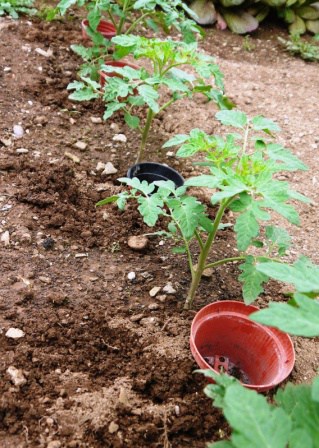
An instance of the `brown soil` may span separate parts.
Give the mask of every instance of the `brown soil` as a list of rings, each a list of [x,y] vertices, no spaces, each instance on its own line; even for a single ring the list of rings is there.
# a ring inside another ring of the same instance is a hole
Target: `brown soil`
[[[134,160],[138,136],[124,126],[119,116],[104,124],[92,124],[91,117],[101,117],[103,106],[99,103],[75,104],[68,99],[67,84],[74,79],[80,61],[70,50],[70,44],[80,42],[79,20],[48,23],[37,21],[0,19],[0,235],[9,230],[10,245],[1,241],[0,302],[0,446],[5,447],[93,447],[204,447],[206,442],[222,438],[228,431],[224,419],[202,392],[205,382],[201,376],[192,374],[196,366],[190,353],[188,341],[191,321],[194,314],[181,311],[189,279],[186,262],[182,255],[172,256],[169,242],[162,244],[158,238],[151,238],[149,247],[142,253],[133,252],[127,245],[128,236],[149,232],[132,205],[123,214],[112,206],[96,209],[94,203],[120,189],[116,180]],[[283,31],[267,27],[250,39],[255,48],[248,52],[242,37],[209,29],[202,45],[207,52],[215,54],[224,73],[228,95],[249,114],[262,114],[278,121],[283,130],[280,139],[311,166],[307,173],[292,173],[287,176],[295,188],[314,199],[312,205],[298,205],[303,224],[301,228],[290,228],[294,238],[294,248],[290,253],[291,260],[301,251],[319,263],[318,248],[318,178],[316,172],[319,145],[318,116],[319,88],[318,67],[285,54],[277,43],[276,36]],[[176,104],[156,122],[148,149],[151,160],[165,160],[160,150],[161,144],[176,132],[188,132],[193,126],[215,131],[215,106],[197,99],[192,103]],[[240,285],[236,279],[237,266],[216,269],[211,280],[202,280],[195,309],[215,300],[231,299],[241,300]],[[298,361],[289,380],[298,383],[312,380],[318,366],[318,350],[314,340],[294,339]],[[213,255],[232,254],[233,234],[229,229],[221,233]],[[282,298],[283,287],[273,282],[257,302],[260,306]],[[163,287],[170,281],[177,293],[153,300],[148,293],[155,286]],[[26,381],[20,388],[13,385],[7,372],[9,365],[22,370]],[[95,170],[99,162],[111,161],[118,170],[117,174],[104,178]],[[191,165],[173,158],[168,162],[187,177],[193,169]],[[10,339],[4,335],[11,326],[26,332],[22,339]],[[26,132],[22,138],[14,139],[11,129],[20,123]],[[114,142],[111,137],[121,131],[128,137],[127,144]],[[86,142],[87,148],[83,153],[73,146],[79,140]],[[54,51],[50,58],[39,54],[37,48]],[[77,164],[64,155],[69,151],[81,160]],[[132,270],[137,278],[130,282],[126,275]],[[21,148],[28,149],[27,153],[16,153]]]

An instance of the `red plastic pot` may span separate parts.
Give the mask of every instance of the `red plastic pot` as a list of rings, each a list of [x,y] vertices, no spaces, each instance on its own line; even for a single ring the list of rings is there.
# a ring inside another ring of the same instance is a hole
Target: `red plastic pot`
[[[126,60],[116,61],[110,60],[112,61],[106,61],[105,64],[106,65],[114,67],[122,68],[128,66],[136,70],[139,70],[140,66],[139,68],[138,66],[133,64]],[[100,71],[100,83],[102,87],[105,85],[106,79],[108,77],[120,77],[122,76],[115,72],[110,72],[106,73],[102,71]]]
[[[282,382],[292,371],[296,359],[292,342],[288,335],[274,328],[268,327],[252,321],[248,318],[249,314],[258,310],[255,306],[246,306],[243,302],[229,301],[221,301],[207,305],[197,313],[192,323],[190,342],[191,351],[197,363],[201,369],[210,369],[217,373],[226,372],[240,380],[246,387],[258,391],[267,391]]]
[[[115,35],[116,37],[116,29],[112,23],[107,21],[103,19],[101,19],[97,27],[96,31],[103,35],[103,37],[107,39],[112,39]],[[84,19],[81,23],[82,29],[82,38],[85,40],[89,39],[89,37],[86,31],[87,27],[89,26],[89,22],[88,19]]]

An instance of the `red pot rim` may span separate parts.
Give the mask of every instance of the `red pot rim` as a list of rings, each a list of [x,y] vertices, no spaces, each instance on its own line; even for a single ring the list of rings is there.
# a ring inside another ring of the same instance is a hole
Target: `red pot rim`
[[[246,305],[242,302],[234,301],[228,300],[230,301],[220,301],[209,304],[202,308],[195,316],[192,323],[191,328],[190,345],[191,351],[198,365],[199,365],[198,358],[201,362],[200,368],[205,368],[213,371],[219,374],[219,372],[206,362],[195,344],[195,336],[198,329],[203,322],[212,319],[211,315],[222,316],[231,316],[236,317],[250,323],[254,327],[260,329],[271,337],[274,341],[280,353],[288,357],[284,345],[289,347],[290,358],[289,361],[289,366],[286,370],[284,376],[277,375],[272,381],[264,384],[244,384],[245,387],[259,391],[266,391],[278,385],[288,377],[294,367],[295,359],[295,354],[293,344],[289,335],[275,328],[266,326],[253,321],[248,318],[251,313],[259,310],[258,307],[251,305]],[[208,315],[207,311],[212,311],[212,313]]]
[[[112,22],[108,22],[107,20],[101,19],[98,25],[96,30],[100,33],[105,37],[110,39],[116,35],[116,29]],[[86,29],[89,25],[89,20],[87,19],[83,19],[81,23],[82,28],[85,33]]]

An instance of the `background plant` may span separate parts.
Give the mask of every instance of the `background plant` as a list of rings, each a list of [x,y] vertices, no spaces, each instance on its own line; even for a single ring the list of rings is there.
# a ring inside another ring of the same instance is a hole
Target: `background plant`
[[[70,95],[71,99],[79,101],[102,97],[106,107],[103,119],[109,119],[116,111],[122,111],[126,123],[132,128],[138,129],[141,134],[141,142],[137,158],[137,162],[143,158],[148,136],[154,117],[169,107],[172,103],[184,98],[190,98],[196,93],[200,93],[215,101],[221,109],[233,106],[224,95],[223,76],[213,58],[199,52],[196,43],[188,44],[171,40],[149,39],[143,37],[122,35],[111,39],[116,46],[115,59],[130,55],[137,59],[145,58],[151,65],[151,69],[147,70],[143,68],[137,70],[131,67],[118,68],[102,64],[101,69],[106,76],[106,82],[103,88],[87,76],[88,70],[80,71],[81,81],[72,82],[67,88],[76,91]],[[145,121],[140,119],[140,107],[147,107],[147,112]],[[185,72],[184,65],[194,69],[196,75]],[[211,86],[211,77],[214,78],[216,89]],[[107,76],[108,73],[116,72],[119,76]]]
[[[245,388],[234,379],[226,375],[218,375],[211,371],[205,369],[202,373],[214,380],[215,384],[208,385],[204,391],[208,397],[212,398],[214,406],[221,408],[233,431],[230,441],[225,441],[209,444],[210,448],[220,447],[227,448],[259,448],[263,447],[290,448],[304,447],[319,448],[319,375],[315,378],[312,384],[293,385],[289,384],[283,389],[279,389],[270,405],[265,397]],[[317,299],[319,292],[319,267],[315,265],[305,257],[301,257],[292,265],[284,265],[275,262],[271,262],[260,265],[260,271],[275,279],[286,281],[296,287],[292,300],[288,303],[274,303],[268,308],[252,314],[251,318],[256,321],[276,327],[293,335],[312,337],[319,336],[319,303]]]
[[[241,133],[229,133],[225,137],[211,136],[198,129],[193,129],[189,135],[177,135],[163,146],[167,147],[179,145],[178,157],[189,157],[200,152],[205,153],[206,161],[199,164],[208,168],[210,174],[204,174],[188,179],[183,187],[176,188],[172,182],[155,182],[149,185],[145,182],[140,183],[138,179],[119,179],[130,187],[131,191],[100,201],[99,206],[115,200],[122,210],[128,199],[135,199],[139,205],[138,209],[147,225],[153,227],[162,215],[168,218],[169,223],[166,235],[183,243],[177,250],[187,254],[191,277],[191,281],[184,308],[191,307],[204,270],[231,262],[244,261],[239,267],[242,272],[238,279],[243,283],[243,297],[247,305],[255,300],[263,290],[263,285],[270,277],[259,268],[271,260],[277,260],[284,256],[290,244],[290,238],[286,230],[269,224],[274,212],[279,214],[292,224],[300,225],[298,213],[289,201],[294,200],[309,201],[304,196],[291,189],[288,183],[274,178],[275,174],[281,171],[305,170],[306,166],[288,150],[272,141],[272,133],[279,130],[278,126],[272,121],[260,116],[250,119],[243,112],[224,110],[215,115],[221,123],[240,129]],[[234,227],[239,255],[209,262],[209,255],[219,229],[224,227],[222,220],[228,208],[237,214]],[[204,205],[195,198],[185,193],[188,186],[210,188],[216,192],[212,194],[211,203],[218,207],[214,220],[210,218]],[[199,254],[196,261],[192,242],[197,242]],[[155,185],[158,189],[155,193]]]
[[[290,34],[303,34],[307,31],[315,34],[319,32],[319,6],[317,0],[259,0],[255,1],[251,0],[196,0],[190,2],[190,8],[194,10],[198,17],[199,23],[216,23],[219,28],[224,29],[228,27],[234,32],[239,34],[243,34],[254,31],[258,28],[260,22],[264,20],[270,12],[275,12],[279,18],[283,20],[288,25]]]
[[[0,16],[6,15],[10,15],[12,18],[17,19],[19,16],[19,14],[34,15],[37,11],[34,7],[33,9],[34,1],[35,0],[0,0]]]
[[[302,38],[298,35],[291,35],[289,40],[278,37],[278,39],[283,46],[284,46],[286,50],[292,54],[300,57],[305,60],[315,62],[319,62],[319,34],[316,35],[309,41]]]

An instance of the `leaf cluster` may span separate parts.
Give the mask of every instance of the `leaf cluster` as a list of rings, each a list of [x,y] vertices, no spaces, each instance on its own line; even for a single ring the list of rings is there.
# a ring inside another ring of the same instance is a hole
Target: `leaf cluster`
[[[37,11],[34,7],[33,9],[34,1],[35,0],[0,0],[0,16],[6,15],[10,15],[13,19],[17,19],[19,16],[19,14],[34,15]]]
[[[264,396],[245,388],[234,379],[225,375],[219,375],[207,370],[201,372],[214,380],[216,384],[207,385],[204,391],[207,396],[213,399],[214,406],[221,408],[233,431],[230,441],[225,441],[209,444],[209,448],[267,448],[271,447],[282,448],[295,448],[300,447],[319,448],[319,376],[315,379],[312,385],[301,385],[295,386],[290,384],[283,390],[279,390],[274,398],[274,404],[269,404]]]

